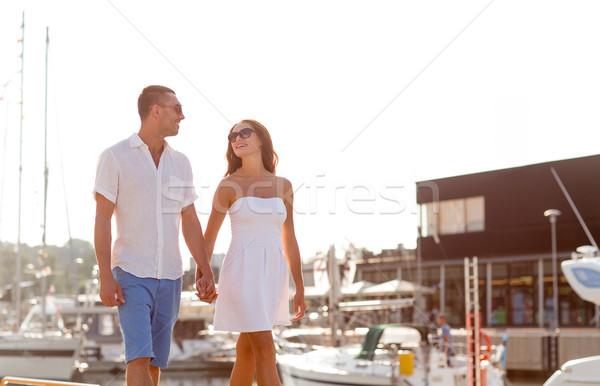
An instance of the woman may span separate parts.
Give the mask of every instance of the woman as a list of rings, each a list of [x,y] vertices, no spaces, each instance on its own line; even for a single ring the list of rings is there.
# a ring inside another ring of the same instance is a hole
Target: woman
[[[230,385],[252,385],[255,373],[258,385],[280,385],[276,367],[275,348],[271,331],[274,325],[290,325],[288,286],[288,266],[296,287],[293,304],[295,315],[292,320],[299,320],[305,312],[304,289],[299,250],[294,230],[293,217],[293,188],[287,179],[274,175],[278,159],[274,151],[270,135],[263,125],[253,120],[243,120],[230,130],[226,155],[228,168],[214,195],[213,205],[204,237],[208,248],[208,255],[212,256],[216,238],[226,214],[230,215],[232,239],[220,273],[214,325],[215,330],[235,331],[240,333],[236,348],[236,360],[230,380]]]

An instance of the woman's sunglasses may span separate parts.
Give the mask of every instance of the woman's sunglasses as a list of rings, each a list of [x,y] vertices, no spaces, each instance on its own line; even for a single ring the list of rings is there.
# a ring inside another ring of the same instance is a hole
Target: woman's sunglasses
[[[228,139],[230,143],[234,143],[236,140],[238,135],[243,139],[245,139],[249,138],[254,130],[251,128],[245,128],[237,132],[232,132],[228,135]]]

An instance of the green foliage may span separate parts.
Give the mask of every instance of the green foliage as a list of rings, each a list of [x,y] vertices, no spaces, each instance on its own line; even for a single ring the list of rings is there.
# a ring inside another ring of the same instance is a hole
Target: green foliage
[[[95,253],[92,244],[84,240],[75,239],[62,246],[47,246],[47,253],[44,258],[41,246],[30,246],[25,244],[21,244],[22,272],[22,282],[32,281],[37,284],[31,290],[31,296],[40,296],[39,280],[34,273],[41,271],[44,266],[49,266],[52,272],[48,279],[48,286],[54,285],[56,294],[75,294],[75,285],[79,286],[79,293],[83,293],[85,286],[85,281],[91,278],[91,273],[96,261]],[[13,284],[16,273],[16,253],[14,244],[0,242],[0,297],[6,293],[5,288]]]

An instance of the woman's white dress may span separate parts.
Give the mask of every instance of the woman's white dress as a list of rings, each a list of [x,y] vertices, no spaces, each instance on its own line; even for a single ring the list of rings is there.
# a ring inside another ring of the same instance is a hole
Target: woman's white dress
[[[219,274],[218,289],[214,321],[214,330],[242,332],[250,332],[272,330],[274,325],[290,325],[288,288],[289,284],[289,269],[282,249],[281,228],[287,216],[286,208],[282,198],[264,198],[248,196],[239,199],[232,204],[228,211],[230,217],[232,236],[230,245]]]

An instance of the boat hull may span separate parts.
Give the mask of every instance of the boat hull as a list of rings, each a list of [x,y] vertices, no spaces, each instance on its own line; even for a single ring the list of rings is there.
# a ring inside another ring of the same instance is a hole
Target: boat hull
[[[467,370],[466,361],[456,358],[454,367],[440,367],[438,362],[441,357],[435,356],[430,356],[429,370],[426,375],[424,367],[421,363],[415,363],[411,374],[400,374],[397,361],[389,359],[378,359],[371,361],[364,361],[356,358],[356,348],[324,348],[306,353],[287,353],[278,355],[278,368],[285,385],[294,386],[310,386],[341,385],[360,386],[364,385],[377,386],[383,385],[442,386],[467,386]],[[505,386],[504,374],[486,361],[482,375],[486,377],[486,385],[491,386]]]
[[[548,379],[544,384],[544,386],[572,386],[588,384],[589,385],[596,385],[600,384],[600,371],[598,370],[600,367],[600,356],[593,356],[590,357],[572,360],[567,362]]]
[[[0,377],[6,376],[23,377],[34,377],[58,380],[70,380],[72,376],[79,353],[81,339],[60,337],[50,338],[42,337],[6,336],[0,338]]]
[[[350,348],[326,348],[300,355],[294,354],[286,354],[278,355],[278,364],[281,375],[288,385],[322,385],[327,384],[336,385],[391,385],[392,371],[397,371],[397,367],[393,367],[391,361],[384,363],[376,363],[372,361],[357,361],[352,358],[359,352],[359,347]]]

